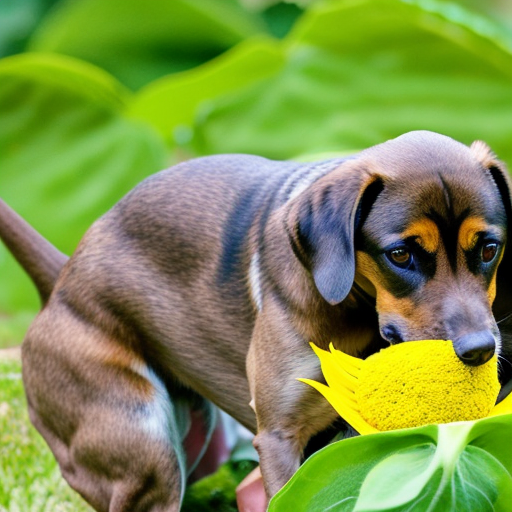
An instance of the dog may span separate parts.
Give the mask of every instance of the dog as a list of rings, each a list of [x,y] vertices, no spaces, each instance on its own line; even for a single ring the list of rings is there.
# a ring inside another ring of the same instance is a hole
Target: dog
[[[390,344],[429,338],[453,340],[454,351],[466,365],[481,365],[496,353],[500,356],[503,382],[509,378],[512,347],[503,341],[497,321],[511,312],[511,251],[504,249],[511,230],[511,188],[505,167],[482,141],[468,146],[442,135],[418,130],[350,156],[311,164],[272,161],[249,155],[210,156],[185,162],[147,178],[91,226],[69,260],[3,204],[0,209],[0,235],[36,284],[44,305],[28,331],[22,347],[23,377],[31,420],[52,450],[68,483],[99,512],[178,511],[187,471],[180,462],[179,427],[175,418],[181,404],[190,404],[204,412],[212,402],[254,433],[267,497],[273,496],[297,470],[308,442],[337,422],[336,412],[313,389],[295,380],[299,377],[322,380],[319,363],[308,342],[327,348],[329,343],[351,355],[364,357]]]

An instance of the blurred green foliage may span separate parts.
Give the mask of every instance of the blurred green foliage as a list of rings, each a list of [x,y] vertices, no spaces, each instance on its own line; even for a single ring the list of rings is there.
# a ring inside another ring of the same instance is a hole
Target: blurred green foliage
[[[507,163],[512,164],[512,30],[504,21],[512,10],[507,2],[486,3],[484,15],[481,3],[468,0],[470,8],[440,0],[329,0],[286,2],[271,0],[156,0],[151,2],[102,0],[4,0],[0,8],[0,196],[64,252],[71,253],[87,227],[142,178],[184,158],[220,152],[249,152],[282,160],[320,153],[357,150],[418,128],[438,131],[467,143],[484,138]],[[2,245],[0,249],[0,314],[37,310],[37,297],[27,278]]]
[[[123,0],[122,5],[116,0],[98,0],[76,1],[65,0],[43,20],[34,33],[27,48],[33,51],[59,53],[88,61],[108,71],[122,82],[135,89],[163,75],[192,68],[218,55],[243,40],[267,29],[263,20],[251,15],[236,2],[231,0],[153,0],[149,3],[138,0]]]

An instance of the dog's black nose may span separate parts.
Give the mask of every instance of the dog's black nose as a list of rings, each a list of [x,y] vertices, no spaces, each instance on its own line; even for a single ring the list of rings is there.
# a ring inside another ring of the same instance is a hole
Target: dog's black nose
[[[467,334],[458,338],[453,341],[455,351],[460,360],[465,364],[471,366],[478,366],[483,364],[490,360],[494,354],[496,346],[496,341],[494,335],[489,331],[482,331],[478,332]]]

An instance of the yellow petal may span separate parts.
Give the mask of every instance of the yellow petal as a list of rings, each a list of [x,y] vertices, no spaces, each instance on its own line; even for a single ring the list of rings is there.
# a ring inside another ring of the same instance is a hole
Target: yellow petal
[[[334,348],[333,344],[331,342],[330,346],[330,350],[333,357],[339,365],[347,371],[351,375],[358,378],[361,370],[365,366],[365,361],[359,358],[354,357],[347,354]]]
[[[495,405],[489,414],[489,416],[495,416],[508,414],[512,414],[512,393],[511,393],[503,399],[499,404]]]
[[[341,394],[338,390],[334,390],[323,384],[309,379],[297,379],[311,386],[321,393],[325,397],[340,416],[346,421],[358,432],[363,435],[370,434],[378,432],[378,430],[370,425],[362,418],[357,410],[353,407],[354,402],[345,398],[344,394]]]
[[[314,351],[320,360],[322,372],[329,386],[338,389],[344,387],[353,393],[357,386],[358,382],[357,378],[347,372],[345,368],[338,363],[331,352],[325,351],[312,344],[311,345]]]

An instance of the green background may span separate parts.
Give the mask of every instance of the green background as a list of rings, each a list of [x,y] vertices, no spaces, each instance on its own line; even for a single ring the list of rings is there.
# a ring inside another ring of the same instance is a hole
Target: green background
[[[512,164],[512,35],[506,3],[486,3],[486,14],[474,10],[482,5],[428,0],[334,0],[288,3],[253,0],[155,0],[151,2],[104,0],[8,0],[0,4],[0,138],[0,196],[61,250],[70,255],[88,226],[144,177],[183,159],[201,155],[232,152],[253,153],[278,160],[359,150],[417,128],[441,132],[469,144],[476,139],[485,139],[503,160]],[[38,298],[29,280],[2,246],[0,250],[0,318],[17,326],[38,309]]]
[[[355,151],[418,128],[438,131],[468,144],[477,139],[485,140],[510,167],[512,161],[512,4],[507,0],[450,2],[438,0],[304,0],[285,2],[271,0],[35,0],[1,0],[0,5],[0,196],[61,250],[70,255],[89,225],[144,177],[184,159],[215,153],[237,152],[252,153],[276,159],[310,158]],[[0,363],[0,468],[0,511],[87,510],[62,482],[52,457],[28,423],[17,361]],[[0,348],[18,344],[40,304],[34,287],[4,247],[0,244]],[[222,484],[203,484],[210,499],[225,498],[222,485],[229,480],[231,503],[234,483],[228,478],[216,477]],[[300,478],[313,479],[306,464],[291,485],[308,492]],[[410,461],[426,463],[426,452],[411,446]],[[320,454],[310,467],[334,463],[335,457]],[[510,450],[502,452],[505,467],[510,468]],[[333,486],[320,485],[328,495],[337,486],[335,478]],[[287,487],[278,500],[290,499]],[[210,501],[202,499],[203,509],[208,510]],[[346,467],[354,474],[354,464]],[[334,471],[345,471],[335,464]]]

